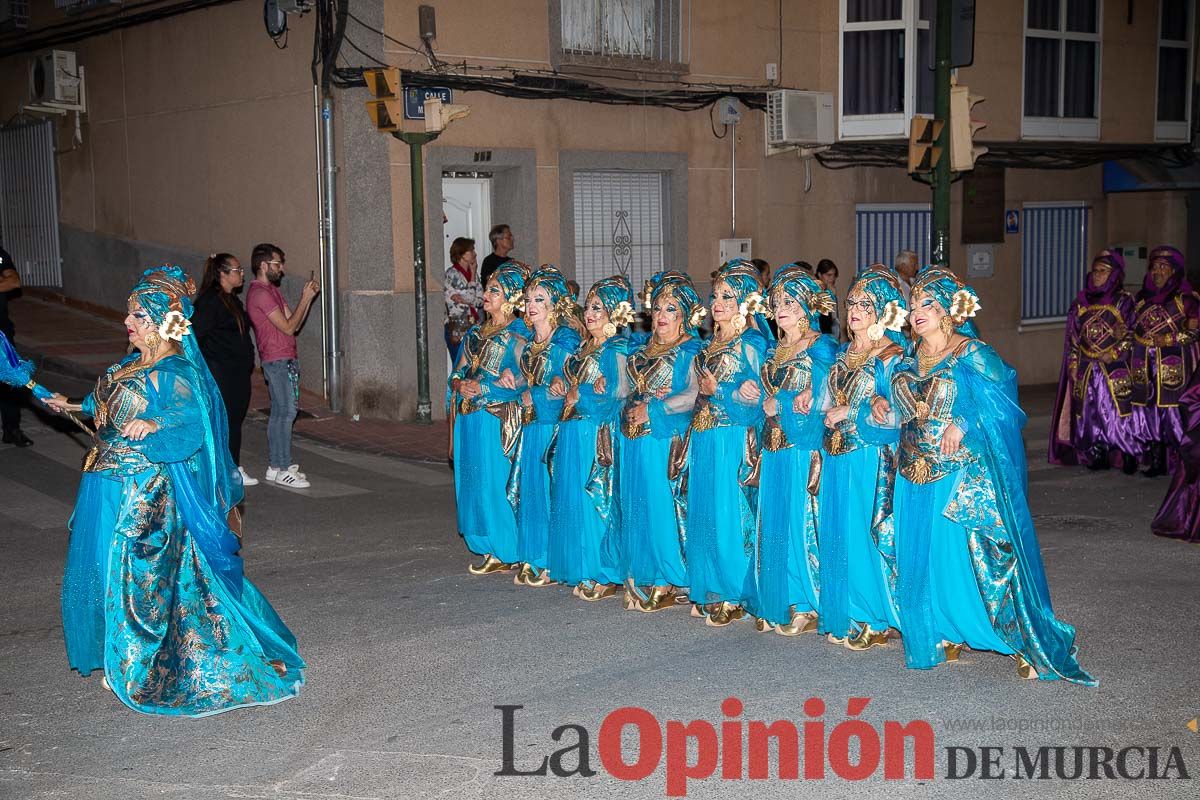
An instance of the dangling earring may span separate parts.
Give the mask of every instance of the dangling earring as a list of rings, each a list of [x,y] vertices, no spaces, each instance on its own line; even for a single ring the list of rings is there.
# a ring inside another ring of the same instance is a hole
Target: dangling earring
[[[731,321],[731,325],[736,335],[743,332],[747,326],[747,318],[739,314],[733,317]]]
[[[941,318],[939,322],[939,326],[942,332],[947,336],[951,335],[956,327],[954,320],[948,315]]]
[[[884,326],[877,322],[870,325],[867,330],[867,336],[870,341],[876,342],[883,338],[885,331]]]
[[[611,321],[604,324],[602,328],[602,332],[606,338],[611,337],[615,335],[617,331],[617,326]]]
[[[158,332],[152,329],[143,338],[149,352],[146,354],[152,356],[156,355],[162,343],[162,339]]]

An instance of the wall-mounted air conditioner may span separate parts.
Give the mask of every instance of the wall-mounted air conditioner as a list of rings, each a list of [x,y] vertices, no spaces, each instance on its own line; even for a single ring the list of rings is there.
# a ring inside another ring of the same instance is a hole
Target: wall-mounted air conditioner
[[[1119,250],[1123,255],[1126,267],[1125,274],[1125,287],[1134,292],[1141,288],[1147,271],[1148,249],[1147,245],[1143,243],[1120,243],[1110,246],[1115,250]]]
[[[29,69],[29,87],[31,103],[35,105],[45,105],[68,109],[78,108],[81,104],[81,74],[76,62],[76,55],[73,51],[51,50],[37,56],[31,61]]]
[[[767,93],[767,112],[766,133],[768,149],[774,149],[834,144],[836,119],[832,93],[791,90],[776,90]]]

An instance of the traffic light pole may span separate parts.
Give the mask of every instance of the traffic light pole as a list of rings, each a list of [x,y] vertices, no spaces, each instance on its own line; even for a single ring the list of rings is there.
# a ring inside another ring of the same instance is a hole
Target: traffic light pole
[[[394,136],[409,145],[410,161],[414,282],[417,358],[417,421],[426,425],[432,422],[429,382],[429,360],[425,249],[424,182],[423,173],[423,145],[437,138],[438,133],[396,132]]]
[[[945,268],[949,263],[951,167],[950,146],[951,125],[946,123],[937,137],[936,146],[940,148],[942,155],[935,165],[932,178],[932,219],[930,248],[932,264]],[[936,0],[935,83],[934,118],[948,121],[950,117],[950,90],[953,11],[951,0]]]

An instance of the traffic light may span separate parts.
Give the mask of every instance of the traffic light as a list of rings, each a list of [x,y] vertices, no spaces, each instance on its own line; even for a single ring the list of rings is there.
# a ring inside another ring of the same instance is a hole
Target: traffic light
[[[376,128],[382,132],[392,132],[400,129],[400,124],[403,117],[403,102],[401,93],[400,70],[396,68],[374,68],[364,70],[363,76],[374,99],[366,102],[367,109]]]
[[[425,120],[425,129],[427,133],[441,132],[453,121],[468,116],[470,109],[468,105],[444,104],[440,98],[431,97],[426,99],[424,104]]]
[[[908,158],[908,173],[925,173],[932,172],[942,155],[942,148],[935,145],[944,125],[944,120],[915,116],[911,119]]]
[[[951,170],[960,172],[973,169],[977,159],[987,152],[988,148],[975,145],[973,140],[977,131],[985,127],[987,123],[971,119],[971,109],[978,103],[984,100],[983,96],[970,94],[967,86],[951,86],[950,103],[950,119],[951,123],[950,142]]]

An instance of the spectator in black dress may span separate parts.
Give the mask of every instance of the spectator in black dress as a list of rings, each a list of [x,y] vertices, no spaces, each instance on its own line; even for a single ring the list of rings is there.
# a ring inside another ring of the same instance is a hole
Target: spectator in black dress
[[[816,278],[837,298],[836,285],[839,273],[836,263],[829,259],[823,259],[818,262],[815,272]],[[822,333],[830,334],[840,339],[841,333],[837,306],[836,304],[832,313],[821,315],[819,319],[820,329]]]
[[[249,317],[236,293],[244,283],[244,271],[237,258],[227,252],[210,255],[206,262],[205,271],[194,304],[194,312],[191,320],[197,343],[218,386],[225,404],[229,425],[229,446],[234,463],[238,465],[243,485],[254,486],[259,480],[249,476],[240,464],[240,454],[242,427],[250,403],[251,379],[255,362],[255,353]]]
[[[0,385],[0,422],[2,422],[2,443],[26,448],[34,443],[20,429],[20,412],[23,399],[21,390],[11,387]],[[21,288],[21,281],[12,258],[7,251],[0,247],[0,330],[12,341],[15,330],[8,313],[8,303],[11,295]]]

